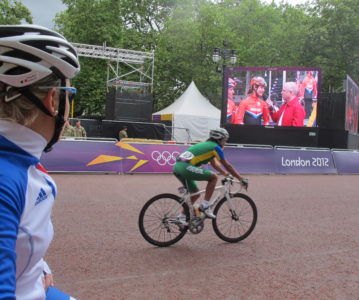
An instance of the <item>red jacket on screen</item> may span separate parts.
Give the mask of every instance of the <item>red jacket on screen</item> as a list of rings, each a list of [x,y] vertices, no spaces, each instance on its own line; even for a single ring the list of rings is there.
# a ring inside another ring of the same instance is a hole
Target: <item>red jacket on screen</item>
[[[228,99],[227,106],[227,120],[230,120],[231,123],[233,123],[235,116],[236,106],[234,102],[232,100]]]
[[[238,109],[235,116],[234,124],[244,124],[257,125],[261,125],[261,118],[263,118],[263,125],[269,125],[269,109],[267,103],[252,94],[249,97],[241,101]]]
[[[299,101],[297,97],[287,103],[284,103],[277,112],[275,112],[271,111],[271,116],[274,122],[278,125],[280,119],[283,112],[284,110],[284,114],[282,120],[281,126],[304,126],[305,111],[303,107]]]

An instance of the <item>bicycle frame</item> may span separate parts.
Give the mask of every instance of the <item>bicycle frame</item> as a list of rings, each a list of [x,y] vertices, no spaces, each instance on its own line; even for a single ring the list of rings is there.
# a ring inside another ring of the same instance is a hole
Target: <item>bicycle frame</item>
[[[230,210],[234,211],[234,208],[230,200],[230,186],[232,182],[237,183],[241,183],[238,181],[236,181],[232,179],[228,180],[223,180],[223,184],[215,187],[214,192],[218,191],[217,192],[217,194],[213,196],[211,200],[210,201],[209,206],[212,207],[221,199],[225,196],[227,200],[226,202]],[[194,206],[191,200],[191,197],[194,196],[203,194],[207,191],[204,189],[194,193],[189,193],[187,189],[183,196],[181,196],[180,203],[181,207],[183,203],[187,203],[188,206],[190,211],[190,217],[192,218],[194,215]],[[177,211],[178,209],[177,205],[174,206],[177,206],[172,208],[169,213],[170,215]],[[239,190],[239,191],[242,189],[242,185]]]

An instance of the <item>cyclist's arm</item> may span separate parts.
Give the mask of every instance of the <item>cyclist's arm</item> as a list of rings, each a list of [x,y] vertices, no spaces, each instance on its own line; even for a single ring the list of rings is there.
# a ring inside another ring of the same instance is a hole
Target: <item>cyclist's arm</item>
[[[221,159],[220,161],[224,168],[233,176],[239,180],[242,180],[243,179],[240,175],[226,159]]]
[[[16,279],[15,280],[16,266],[16,254],[15,252],[18,228],[21,216],[21,212],[23,207],[21,204],[16,205],[17,201],[14,198],[15,193],[4,184],[0,189],[0,221],[1,219],[0,228],[0,299],[15,299]]]
[[[229,173],[222,169],[217,159],[214,157],[210,162],[211,166],[218,172],[224,176],[228,176],[229,174]]]

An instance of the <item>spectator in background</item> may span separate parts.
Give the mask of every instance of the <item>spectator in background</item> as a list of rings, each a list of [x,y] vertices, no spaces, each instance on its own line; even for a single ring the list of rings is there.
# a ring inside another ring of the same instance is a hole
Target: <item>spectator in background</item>
[[[248,97],[240,102],[238,109],[235,116],[234,124],[258,125],[262,125],[262,118],[263,120],[263,125],[269,125],[270,122],[268,105],[264,100],[263,102],[263,97],[267,84],[263,77],[256,76],[251,79],[250,83],[250,87],[248,91]]]
[[[75,135],[74,127],[70,124],[69,120],[66,120],[65,122],[64,129],[62,135],[64,137],[74,137]]]
[[[126,138],[128,138],[127,127],[128,126],[123,126],[121,131],[119,133],[119,140]]]
[[[79,137],[86,138],[87,134],[86,135],[86,130],[81,125],[81,124],[80,120],[76,120],[75,122],[76,126],[74,128],[74,135],[75,137]]]
[[[282,92],[282,97],[284,101],[279,110],[277,112],[271,100],[266,100],[269,106],[270,114],[274,122],[279,126],[304,126],[305,111],[302,105],[297,96],[298,94],[298,88],[297,83],[293,82],[286,82],[283,86]]]

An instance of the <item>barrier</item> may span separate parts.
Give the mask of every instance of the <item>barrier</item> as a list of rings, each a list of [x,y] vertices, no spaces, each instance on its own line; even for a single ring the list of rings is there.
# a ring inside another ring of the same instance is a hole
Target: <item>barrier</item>
[[[348,150],[336,149],[332,149],[332,153],[336,167],[338,174],[359,174],[359,151],[357,150]]]
[[[62,140],[54,146],[53,151],[43,154],[41,161],[49,172],[78,172],[131,173],[171,173],[177,155],[189,147],[189,144],[166,144],[152,143],[118,142],[102,140]],[[226,157],[240,173],[247,174],[359,174],[359,151],[337,150],[332,150],[325,148],[275,147],[264,145],[227,145],[224,150]]]
[[[275,173],[284,174],[336,174],[337,172],[335,167],[334,162],[330,149],[324,148],[312,148],[290,147],[282,147],[278,146],[280,147],[275,147],[275,156],[276,168]]]

